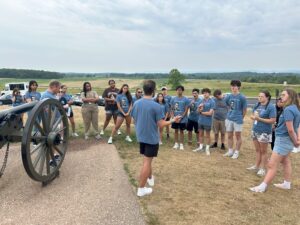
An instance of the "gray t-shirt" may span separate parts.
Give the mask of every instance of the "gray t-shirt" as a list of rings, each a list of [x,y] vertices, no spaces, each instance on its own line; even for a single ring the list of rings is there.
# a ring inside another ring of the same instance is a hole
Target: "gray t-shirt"
[[[214,98],[215,103],[214,116],[213,118],[217,120],[225,121],[226,117],[227,117],[228,109],[228,108],[224,99],[225,98],[220,99]]]

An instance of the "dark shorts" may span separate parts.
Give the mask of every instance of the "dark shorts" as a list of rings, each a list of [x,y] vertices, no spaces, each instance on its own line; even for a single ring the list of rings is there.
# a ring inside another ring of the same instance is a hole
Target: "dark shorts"
[[[144,143],[140,143],[140,154],[141,154],[147,157],[157,157],[159,148],[159,144],[155,144],[155,145]]]
[[[186,123],[174,123],[176,122],[172,123],[171,129],[172,127],[172,129],[176,129],[185,130],[186,128]]]
[[[118,115],[118,111],[119,113],[118,109],[107,109],[105,110],[107,115],[114,115],[112,116]]]
[[[210,126],[199,124],[199,130],[211,131],[211,126]]]
[[[189,119],[186,127],[186,129],[189,131],[193,131],[194,128],[195,133],[198,133],[198,122],[190,120]]]
[[[118,117],[120,117],[125,118],[124,114],[118,111],[117,116]]]
[[[74,117],[73,111],[71,111],[69,116],[67,117],[71,118]]]

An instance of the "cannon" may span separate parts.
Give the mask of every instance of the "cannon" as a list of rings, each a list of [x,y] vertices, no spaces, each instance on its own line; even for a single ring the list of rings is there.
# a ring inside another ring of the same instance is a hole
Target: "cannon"
[[[67,150],[69,133],[68,120],[65,110],[59,101],[54,99],[45,99],[41,101],[28,103],[6,110],[0,111],[0,149],[7,145],[2,167],[0,170],[0,178],[3,174],[7,161],[9,150],[9,144],[13,142],[21,142],[21,152],[23,165],[25,170],[29,177],[36,181],[41,182],[44,186],[55,179],[59,174],[59,170],[63,162]],[[21,115],[27,112],[28,117],[24,126]]]

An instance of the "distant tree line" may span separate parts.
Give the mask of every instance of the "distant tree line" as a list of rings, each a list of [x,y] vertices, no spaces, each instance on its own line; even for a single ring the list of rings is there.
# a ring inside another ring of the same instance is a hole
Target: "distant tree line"
[[[64,74],[56,72],[52,72],[40,70],[34,70],[16,69],[0,69],[0,78],[12,78],[27,79],[25,78],[32,79],[60,79],[64,77]]]

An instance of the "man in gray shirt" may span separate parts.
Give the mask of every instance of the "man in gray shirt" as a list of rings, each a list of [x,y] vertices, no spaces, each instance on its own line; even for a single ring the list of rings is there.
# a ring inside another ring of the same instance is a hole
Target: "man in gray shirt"
[[[221,133],[221,149],[224,150],[225,150],[225,143],[224,145],[225,138],[225,134],[226,130],[225,129],[225,120],[227,115],[228,109],[221,91],[222,90],[216,89],[213,94],[215,98],[214,97],[215,105],[213,120],[213,129],[215,136],[215,142],[209,147],[214,148],[215,148],[219,145],[217,145],[219,136],[219,133]]]

